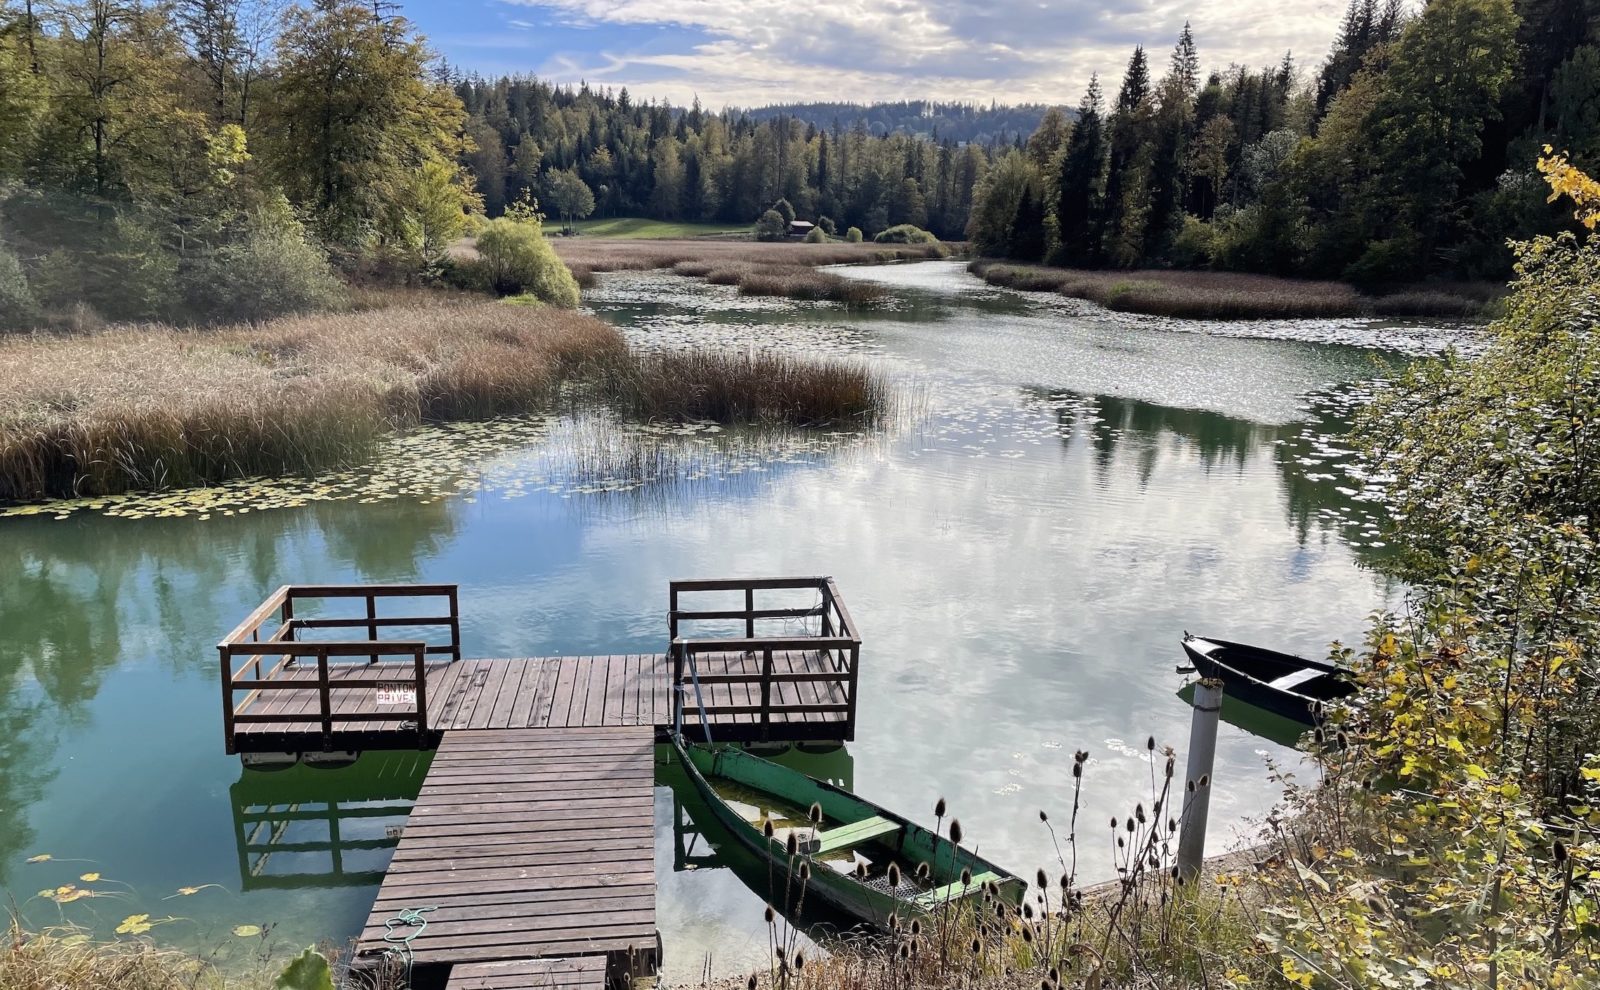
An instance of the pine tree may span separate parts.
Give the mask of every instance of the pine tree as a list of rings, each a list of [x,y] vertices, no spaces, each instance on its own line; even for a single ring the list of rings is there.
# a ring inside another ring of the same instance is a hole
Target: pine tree
[[[1124,76],[1110,123],[1109,151],[1105,201],[1107,252],[1119,265],[1133,265],[1143,256],[1144,224],[1149,212],[1148,166],[1152,155],[1151,128],[1154,110],[1146,57],[1143,46],[1135,47]]]
[[[1078,116],[1060,160],[1056,175],[1056,197],[1054,207],[1057,242],[1053,251],[1054,259],[1069,265],[1094,265],[1099,262],[1102,233],[1100,226],[1104,192],[1106,148],[1104,138],[1102,95],[1097,76],[1093,76],[1078,106]]]

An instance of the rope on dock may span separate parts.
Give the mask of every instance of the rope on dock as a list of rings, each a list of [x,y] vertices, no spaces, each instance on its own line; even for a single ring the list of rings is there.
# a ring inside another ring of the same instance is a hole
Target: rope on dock
[[[404,981],[406,986],[410,985],[413,960],[411,942],[425,931],[428,923],[425,915],[437,909],[436,905],[406,908],[384,922],[386,930],[382,940],[388,944],[384,952],[401,960],[404,967]]]

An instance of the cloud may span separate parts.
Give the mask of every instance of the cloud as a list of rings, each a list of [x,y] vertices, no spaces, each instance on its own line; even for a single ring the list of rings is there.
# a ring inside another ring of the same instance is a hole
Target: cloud
[[[987,0],[816,0],[806,5],[780,0],[500,0],[503,5],[539,14],[562,29],[563,49],[545,52],[541,71],[558,79],[637,88],[641,93],[682,102],[697,94],[710,105],[744,105],[814,99],[858,101],[917,98],[1073,103],[1095,71],[1114,89],[1134,44],[1146,44],[1158,73],[1184,21],[1191,19],[1205,66],[1220,69],[1231,63],[1274,65],[1287,49],[1307,68],[1325,56],[1343,6],[1334,0],[1283,0],[1268,9],[1254,0]],[[633,40],[643,28],[669,29],[676,44],[616,44],[612,31]],[[590,44],[587,51],[571,43],[574,30]]]

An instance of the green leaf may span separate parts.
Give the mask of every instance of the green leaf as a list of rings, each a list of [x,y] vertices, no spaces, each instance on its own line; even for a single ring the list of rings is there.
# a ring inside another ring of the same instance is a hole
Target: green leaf
[[[327,959],[313,948],[308,947],[280,974],[274,984],[275,990],[333,990],[332,971]]]

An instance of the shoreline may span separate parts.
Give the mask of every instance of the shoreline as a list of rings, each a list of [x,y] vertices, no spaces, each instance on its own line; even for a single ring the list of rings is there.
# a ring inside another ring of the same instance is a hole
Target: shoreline
[[[1486,283],[1447,283],[1400,286],[1387,293],[1367,294],[1348,283],[1215,271],[1167,269],[1155,270],[1088,270],[1063,268],[978,257],[968,263],[967,270],[991,285],[1027,292],[1046,292],[1094,302],[1113,311],[1199,320],[1359,318],[1443,318],[1481,322],[1495,315],[1504,287]]]

